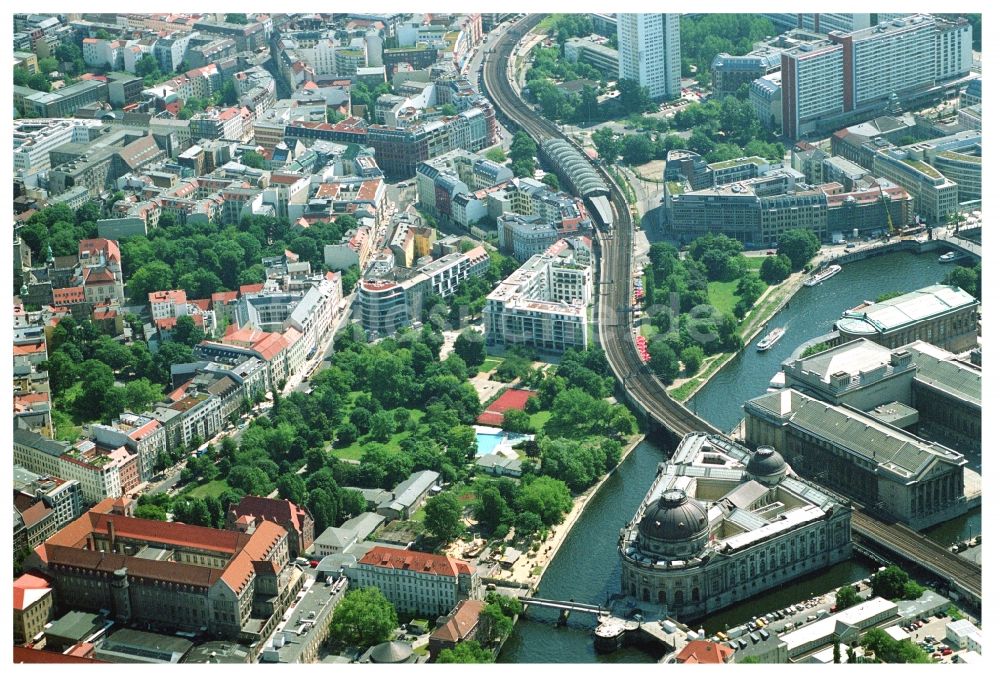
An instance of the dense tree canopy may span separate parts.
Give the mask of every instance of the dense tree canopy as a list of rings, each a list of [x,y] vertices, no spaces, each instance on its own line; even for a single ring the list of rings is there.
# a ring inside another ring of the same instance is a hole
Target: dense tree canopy
[[[798,270],[804,267],[820,249],[820,241],[812,231],[804,229],[794,229],[783,233],[778,240],[778,254],[786,256],[789,260],[793,270]]]
[[[979,261],[975,266],[971,268],[962,266],[955,267],[942,282],[942,283],[960,287],[973,297],[981,300],[982,294],[982,265]]]
[[[352,646],[364,649],[389,639],[399,623],[395,609],[378,588],[368,587],[349,591],[335,608],[330,625],[330,637],[340,646]]]
[[[717,54],[724,52],[734,55],[744,55],[751,51],[754,43],[768,36],[776,35],[775,28],[769,20],[758,14],[709,14],[687,15],[682,16],[680,24],[680,38],[683,73],[687,75],[694,73],[703,85],[709,84],[711,72],[711,64]],[[692,65],[697,68],[693,73],[688,69]]]
[[[475,640],[469,640],[458,643],[454,648],[447,648],[441,651],[436,660],[435,663],[452,664],[456,663],[463,664],[491,663],[493,660],[493,655],[491,651],[483,648],[481,644]]]

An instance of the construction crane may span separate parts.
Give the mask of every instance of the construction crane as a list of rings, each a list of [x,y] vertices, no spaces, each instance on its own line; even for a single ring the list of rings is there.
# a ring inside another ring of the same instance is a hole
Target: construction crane
[[[886,211],[889,229],[888,236],[890,238],[895,235],[897,231],[893,223],[891,216],[891,212],[881,183],[879,183],[880,198]]]

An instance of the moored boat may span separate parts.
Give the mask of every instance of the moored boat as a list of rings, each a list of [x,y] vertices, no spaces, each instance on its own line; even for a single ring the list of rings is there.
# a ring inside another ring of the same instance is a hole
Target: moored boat
[[[842,269],[841,265],[834,264],[824,269],[820,272],[814,275],[805,281],[804,285],[809,287],[814,286],[839,273]]]

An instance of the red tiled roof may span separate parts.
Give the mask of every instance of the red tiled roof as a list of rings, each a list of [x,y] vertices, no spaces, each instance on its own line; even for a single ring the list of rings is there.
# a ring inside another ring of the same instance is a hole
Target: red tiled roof
[[[249,327],[244,327],[231,332],[227,329],[227,334],[223,337],[222,342],[249,348],[260,354],[264,359],[269,361],[278,355],[288,344],[283,335],[275,332],[265,332]]]
[[[118,311],[114,309],[109,308],[104,310],[95,310],[92,314],[92,318],[95,320],[99,320],[112,319],[117,317]]]
[[[65,304],[79,303],[85,300],[83,286],[77,287],[69,287],[52,290],[54,303]]]
[[[229,511],[238,517],[245,516],[250,516],[259,520],[268,520],[283,526],[290,524],[297,531],[301,533],[300,517],[306,513],[304,509],[301,509],[291,501],[253,496],[246,496]]]
[[[87,285],[98,284],[109,282],[115,282],[116,280],[113,274],[106,268],[94,268],[89,270],[85,278],[85,282]]]
[[[276,173],[272,173],[270,180],[271,184],[275,184],[292,185],[305,177],[305,176],[294,174]]]
[[[120,262],[121,258],[120,249],[117,241],[103,238],[81,240],[78,245],[78,257],[82,257],[83,251],[91,251],[89,252],[99,251],[104,253],[106,258],[110,261]]]
[[[211,295],[211,301],[214,302],[218,301],[223,303],[236,300],[238,293],[234,291],[227,291],[223,292],[216,292]]]
[[[239,288],[239,295],[242,296],[250,294],[258,293],[263,290],[264,284],[260,283],[258,284],[253,284],[241,285]]]
[[[16,396],[14,397],[15,405],[18,403],[27,404],[49,402],[50,398],[50,394],[46,392],[35,392]]]
[[[37,343],[15,345],[13,348],[13,356],[20,356],[43,352],[46,350],[46,345],[44,341]]]
[[[238,593],[245,587],[254,572],[253,562],[262,560],[287,533],[282,527],[265,519],[257,528],[241,551],[233,559],[222,574],[222,579],[232,589]]]
[[[43,596],[45,590],[50,590],[51,586],[45,578],[30,573],[22,575],[15,580],[13,584],[13,609],[22,610],[34,603]]]
[[[47,516],[54,513],[53,509],[47,506],[44,501],[38,500],[36,503],[27,508],[19,511],[26,526],[30,528],[35,526]]]
[[[377,547],[367,552],[360,560],[360,564],[368,565],[399,570],[407,570],[422,573],[456,577],[460,574],[471,574],[472,570],[467,562],[455,559],[442,555],[384,547]]]
[[[187,297],[186,292],[182,290],[163,290],[165,291],[150,292],[148,296],[149,304],[171,302],[175,304],[187,302]]]
[[[687,644],[677,656],[677,661],[681,663],[706,664],[716,664],[725,663],[734,653],[733,649],[725,645],[705,640],[697,640]]]
[[[14,646],[14,663],[33,664],[41,663],[46,664],[70,664],[81,663],[83,664],[94,663],[102,664],[106,662],[93,658],[87,658],[49,651],[41,649],[34,649],[23,646]]]
[[[430,639],[456,643],[460,642],[468,638],[478,623],[480,614],[485,606],[485,602],[478,600],[464,600],[458,606],[454,614],[441,626],[430,635]]]
[[[192,299],[187,302],[196,306],[202,310],[207,311],[212,311],[211,299]]]
[[[60,530],[46,541],[45,545],[51,547],[59,546],[81,548],[85,547],[87,536],[93,533],[103,535],[107,533],[108,520],[113,522],[117,536],[172,545],[196,548],[234,554],[245,546],[250,536],[241,533],[178,523],[172,523],[104,513],[112,508],[114,500],[107,499],[100,502],[92,509]]]
[[[172,401],[177,401],[181,400],[184,396],[188,387],[190,386],[194,379],[191,379],[181,385],[175,390],[168,394],[168,399]]]
[[[128,434],[133,440],[138,441],[153,433],[162,426],[159,421],[151,418],[147,423],[141,426]]]
[[[177,321],[177,317],[168,317],[166,318],[162,318],[155,320],[155,324],[159,330],[168,330],[173,329],[176,325]]]

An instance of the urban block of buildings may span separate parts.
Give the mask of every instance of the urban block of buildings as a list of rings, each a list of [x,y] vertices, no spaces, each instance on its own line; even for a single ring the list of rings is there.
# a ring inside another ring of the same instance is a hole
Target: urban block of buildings
[[[798,139],[809,134],[819,134],[865,119],[889,106],[916,106],[932,102],[958,90],[968,80],[972,65],[972,25],[963,20],[951,21],[927,15],[915,14],[883,21],[874,26],[829,30],[828,36],[811,43],[804,43],[782,53],[781,78],[782,122],[784,136],[788,139]]]
[[[105,609],[119,624],[146,623],[179,630],[210,633],[259,647],[274,628],[301,583],[302,573],[289,564],[287,534],[279,525],[264,520],[249,534],[132,517],[126,501],[106,499],[38,546],[28,562],[49,577],[61,608],[97,612]]]
[[[664,178],[669,182],[692,181],[707,188],[667,196],[663,208],[663,221],[668,232],[687,241],[711,232],[720,233],[748,244],[773,247],[784,232],[794,229],[809,229],[824,243],[844,234],[884,234],[894,227],[906,225],[913,220],[913,199],[905,189],[887,180],[867,174],[857,177],[835,176],[843,182],[831,181],[816,185],[804,183],[805,175],[794,168],[772,168],[751,159],[739,159],[708,166],[694,152],[673,150],[668,155]],[[715,177],[729,180],[727,184],[708,185],[706,181]]]

